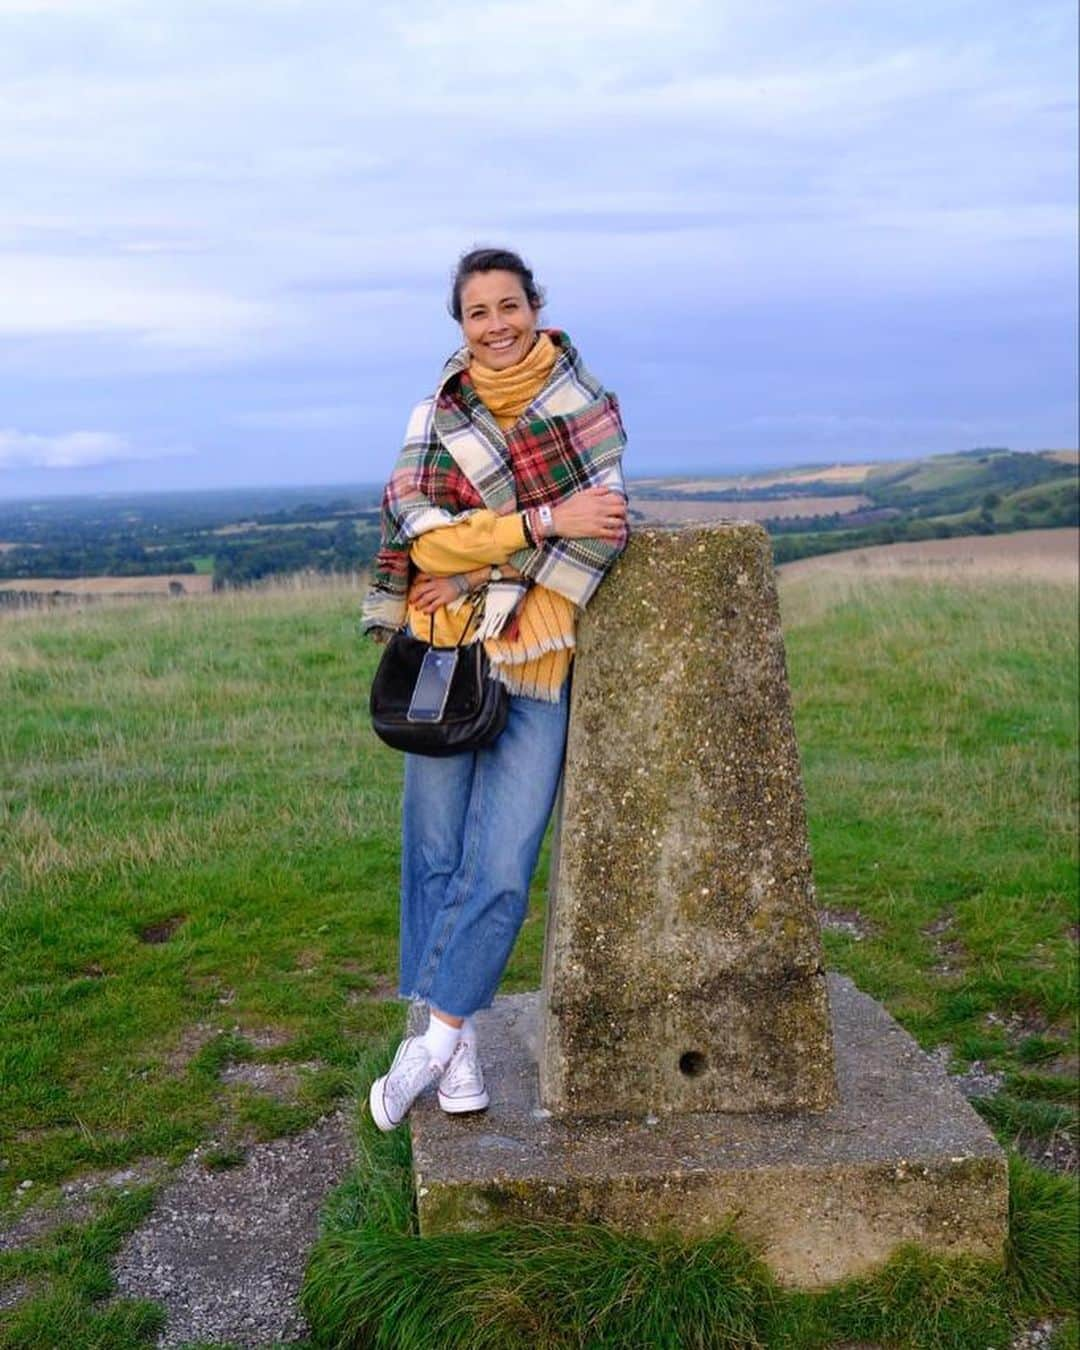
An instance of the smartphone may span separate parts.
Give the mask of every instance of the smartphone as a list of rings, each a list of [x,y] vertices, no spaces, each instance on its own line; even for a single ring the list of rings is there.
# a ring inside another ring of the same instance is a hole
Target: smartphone
[[[439,722],[443,715],[458,657],[457,648],[431,648],[425,653],[407,714],[407,720],[414,722]]]

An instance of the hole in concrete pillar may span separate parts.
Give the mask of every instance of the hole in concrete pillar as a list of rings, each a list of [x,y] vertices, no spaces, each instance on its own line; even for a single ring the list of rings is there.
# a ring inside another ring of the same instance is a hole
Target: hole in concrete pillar
[[[689,1077],[695,1077],[701,1074],[706,1066],[706,1056],[700,1051],[687,1051],[680,1056],[679,1065],[680,1072]]]

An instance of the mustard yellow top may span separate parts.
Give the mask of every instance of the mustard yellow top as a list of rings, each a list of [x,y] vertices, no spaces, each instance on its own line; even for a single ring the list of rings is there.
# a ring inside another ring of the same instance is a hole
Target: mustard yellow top
[[[488,639],[485,645],[489,658],[512,693],[556,702],[569,670],[573,653],[576,611],[572,601],[540,585],[532,586],[518,612],[518,633],[513,639]],[[520,513],[502,517],[489,510],[478,510],[460,523],[426,532],[413,542],[409,554],[418,568],[433,575],[452,575],[490,564],[503,564],[526,543]],[[477,393],[505,431],[515,423],[543,387],[559,353],[548,334],[542,333],[524,360],[504,371],[495,371],[471,362],[469,374]],[[435,613],[435,642],[443,646],[458,642],[468,615],[468,602],[453,613],[442,607]],[[408,618],[413,631],[426,638],[430,630],[430,617],[410,605]]]

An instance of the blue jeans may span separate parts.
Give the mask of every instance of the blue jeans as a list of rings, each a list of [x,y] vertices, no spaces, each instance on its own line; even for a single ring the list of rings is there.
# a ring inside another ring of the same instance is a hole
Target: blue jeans
[[[452,1016],[464,1017],[491,1004],[527,910],[529,886],[560,779],[565,746],[569,680],[557,704],[511,695],[506,728],[489,748],[442,758],[406,755],[403,812],[400,954],[400,994],[421,1000]]]

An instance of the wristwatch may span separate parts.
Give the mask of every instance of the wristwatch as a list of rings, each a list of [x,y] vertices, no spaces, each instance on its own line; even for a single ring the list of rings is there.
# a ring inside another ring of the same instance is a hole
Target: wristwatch
[[[503,578],[501,567],[497,565],[492,565],[490,571],[489,582],[500,582]]]
[[[553,531],[553,514],[551,506],[545,503],[540,505],[537,509],[537,513],[545,536],[550,535]]]

